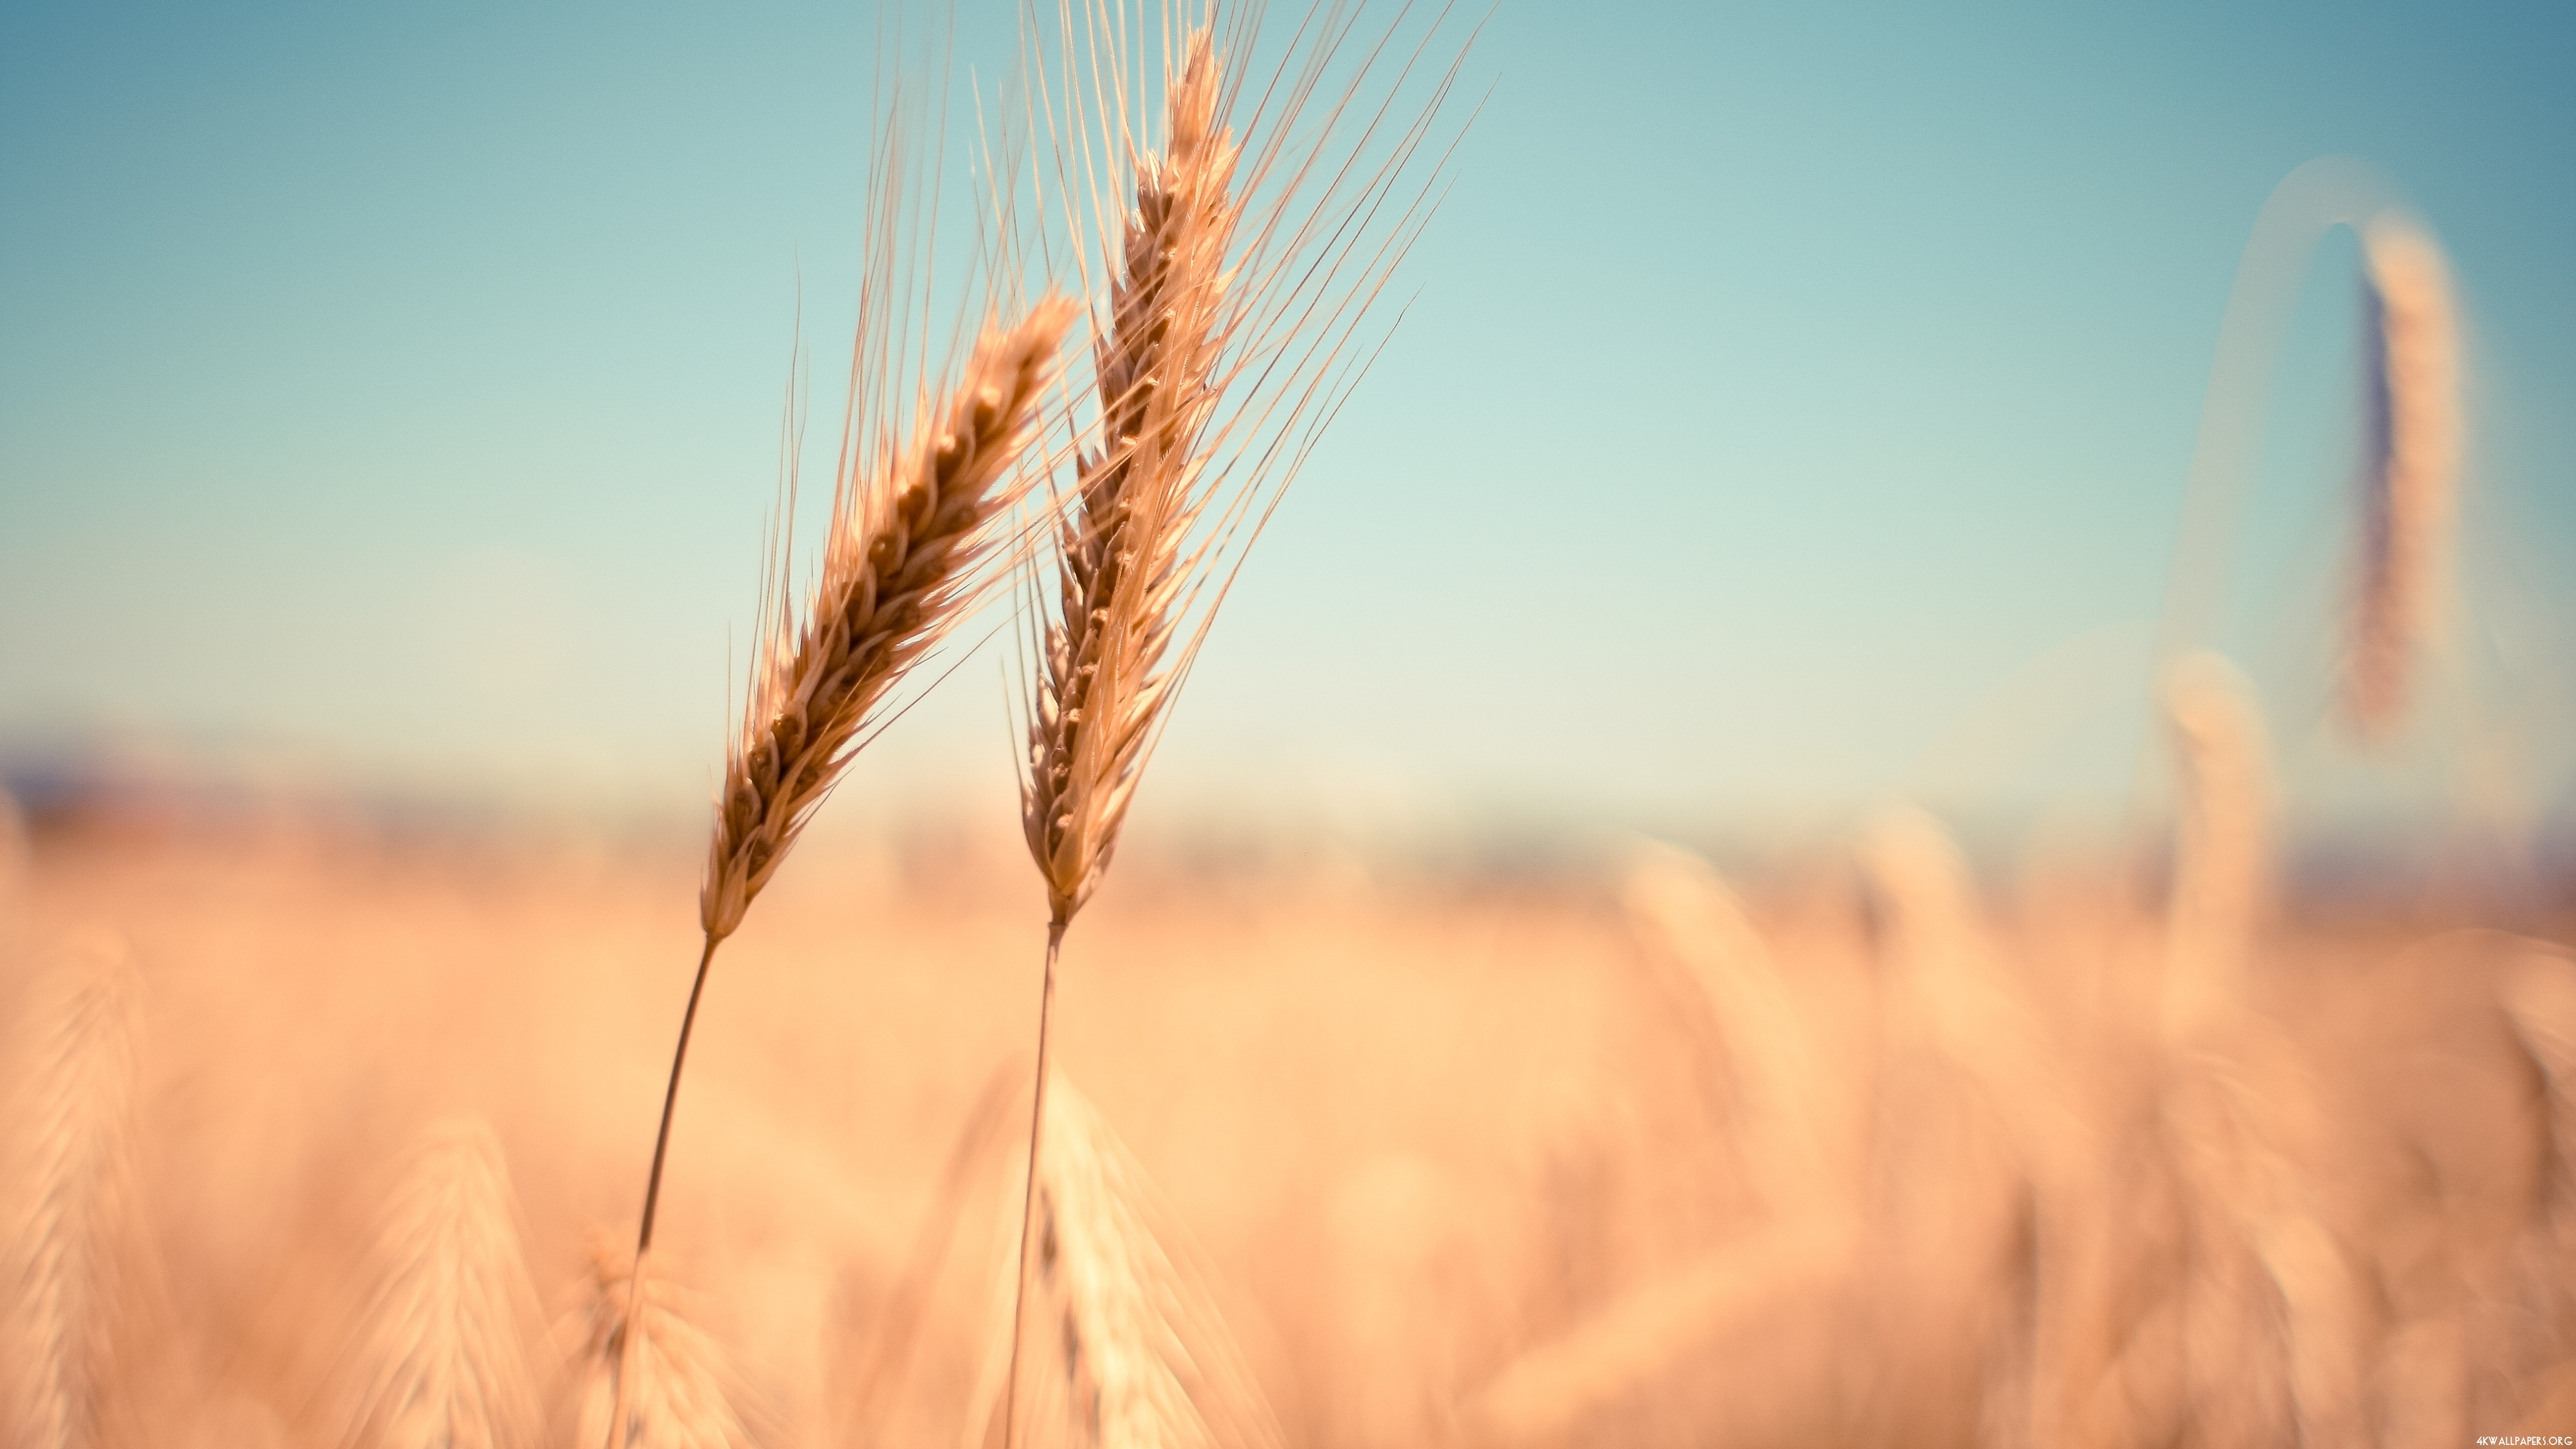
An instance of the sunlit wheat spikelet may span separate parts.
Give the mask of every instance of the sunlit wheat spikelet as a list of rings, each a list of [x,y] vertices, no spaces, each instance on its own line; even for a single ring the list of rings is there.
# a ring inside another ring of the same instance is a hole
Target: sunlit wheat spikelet
[[[10,1098],[6,1133],[6,1236],[0,1242],[8,1289],[0,1379],[10,1443],[29,1449],[81,1449],[101,1442],[118,1381],[118,1348],[130,1283],[127,1236],[132,1227],[136,1090],[140,988],[126,946],[114,937],[94,937],[72,944],[37,987],[18,1055],[28,1074]]]
[[[1280,1435],[1218,1312],[1158,1233],[1143,1172],[1090,1103],[1059,1075],[1049,1086],[1025,1318],[1028,1351],[1016,1359],[1022,1378],[1016,1414],[1015,1443],[1126,1449],[1275,1445]],[[998,1293],[993,1304],[994,1341],[966,1423],[966,1444],[983,1445],[1004,1386],[1013,1303]],[[1009,1282],[1018,1247],[1016,1236],[1006,1240],[997,1283]]]
[[[508,1174],[499,1144],[479,1120],[439,1123],[424,1136],[383,1218],[370,1255],[368,1297],[345,1361],[353,1371],[338,1391],[336,1442],[349,1449],[510,1449],[533,1445],[541,1419],[529,1355],[534,1297],[526,1279]]]
[[[2458,481],[2460,434],[2458,327],[2448,271],[2438,247],[2417,226],[2391,215],[2372,222],[2364,232],[2369,421],[2362,504],[2362,543],[2357,596],[2353,604],[2348,710],[2364,737],[2383,736],[2395,728],[2406,709],[2416,662],[2438,627]]]
[[[987,577],[977,567],[991,553],[1014,496],[1013,471],[1029,441],[1076,306],[1051,296],[1011,326],[981,336],[957,384],[933,412],[926,397],[916,437],[846,471],[836,488],[834,521],[820,577],[800,617],[781,607],[768,621],[742,727],[729,751],[701,897],[701,924],[711,942],[729,936],[852,757],[853,742],[890,691],[970,604]]]
[[[721,1348],[688,1317],[686,1293],[658,1271],[658,1259],[647,1253],[640,1261],[604,1239],[593,1245],[593,1261],[577,1326],[580,1334],[569,1416],[574,1449],[745,1449],[756,1440],[736,1406],[737,1383]]]
[[[934,406],[926,389],[918,404],[914,437],[899,445],[854,429],[846,439],[823,568],[802,618],[790,613],[783,597],[767,618],[742,728],[729,750],[701,893],[702,950],[679,1033],[639,1221],[638,1256],[650,1252],[674,1110],[691,1031],[715,951],[734,929],[862,742],[858,734],[900,679],[965,612],[996,574],[985,564],[1026,486],[1020,465],[1077,307],[1050,294],[1014,325],[982,333],[955,388]]]
[[[1217,400],[1216,371],[1229,324],[1227,255],[1241,207],[1230,193],[1239,147],[1217,120],[1221,73],[1210,35],[1194,31],[1169,86],[1165,149],[1137,162],[1134,207],[1126,223],[1121,269],[1112,288],[1108,322],[1093,341],[1101,413],[1097,435],[1082,457],[1060,529],[1057,617],[1046,629],[1023,797],[1023,831],[1047,888],[1052,919],[1060,928],[1091,894],[1110,858],[1172,682],[1170,651],[1202,549],[1186,543],[1208,500],[1199,487],[1208,463],[1202,437]]]
[[[2230,1015],[2244,988],[2242,977],[2254,930],[2269,895],[2272,785],[2262,724],[2249,688],[2234,668],[2213,654],[2193,654],[2174,663],[2164,680],[2163,701],[2180,786],[2173,863],[2163,1015],[2168,1031],[2185,1038]]]

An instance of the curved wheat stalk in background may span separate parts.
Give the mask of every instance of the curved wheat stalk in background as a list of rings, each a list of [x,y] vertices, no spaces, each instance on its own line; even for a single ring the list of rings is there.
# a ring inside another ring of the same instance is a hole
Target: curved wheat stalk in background
[[[2352,613],[2347,710],[2364,738],[2383,738],[2395,729],[2406,709],[2416,658],[2437,634],[2458,481],[2460,420],[2457,320],[2447,268],[2438,247],[2413,223],[2391,214],[2374,220],[2363,230],[2369,432],[2363,482],[2361,555]]]
[[[499,1143],[480,1120],[442,1122],[426,1133],[385,1214],[371,1253],[371,1288],[355,1334],[352,1376],[338,1392],[336,1443],[347,1449],[514,1449],[533,1445],[540,1419],[526,1328],[536,1312],[521,1253],[516,1207]]]
[[[0,1412],[9,1443],[31,1449],[82,1449],[103,1442],[130,1282],[125,1239],[134,1221],[134,1152],[140,985],[124,942],[102,935],[75,943],[38,987],[20,1057],[30,1065],[6,1117],[6,1220],[0,1255],[8,1296],[0,1311]]]

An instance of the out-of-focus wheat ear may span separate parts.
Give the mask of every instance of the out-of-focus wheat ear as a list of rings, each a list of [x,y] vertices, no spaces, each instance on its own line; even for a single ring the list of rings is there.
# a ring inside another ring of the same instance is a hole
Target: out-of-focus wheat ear
[[[524,1449],[535,1444],[542,1420],[530,1357],[536,1302],[522,1256],[516,1206],[502,1149],[488,1127],[477,1119],[436,1123],[417,1145],[380,1223],[369,1256],[367,1298],[333,1386],[333,1441],[347,1449]]]
[[[2186,1039],[2232,1016],[2241,1000],[2248,954],[2270,891],[2272,788],[2264,731],[2251,691],[2240,673],[2218,656],[2195,652],[2173,663],[2164,679],[2163,700],[2179,783],[2162,1014],[2167,1032],[2175,1039]]]
[[[741,1386],[716,1341],[690,1320],[686,1293],[666,1276],[652,1253],[638,1258],[605,1236],[592,1244],[593,1263],[576,1323],[577,1357],[568,1405],[572,1445],[580,1449],[741,1449],[757,1440],[739,1408]]]
[[[1563,1442],[1582,1428],[1586,1418],[1704,1368],[1709,1355],[1726,1355],[1732,1335],[1778,1327],[1788,1318],[1836,1311],[1843,1278],[1852,1266],[1857,1220],[1844,1208],[1827,1207],[1767,1226],[1623,1294],[1565,1331],[1514,1357],[1467,1397],[1460,1414],[1467,1443],[1483,1445],[1526,1445]]]
[[[1631,852],[1621,883],[1620,898],[1653,959],[1677,972],[1686,981],[1685,1002],[1722,1058],[1745,1110],[1744,1151],[1759,1190],[1778,1213],[1813,1203],[1826,1189],[1826,1167],[1817,1090],[1825,1078],[1808,1030],[1768,948],[1725,879],[1707,863],[1674,847],[1649,843]]]
[[[1115,1449],[1197,1446],[1257,1449],[1281,1444],[1281,1433],[1194,1265],[1174,1255],[1143,1172],[1092,1105],[1059,1075],[1049,1085],[1028,1286],[1013,1437],[1018,1445],[1073,1445]],[[1005,1387],[991,1369],[1007,1366],[1012,1301],[998,1293],[993,1303],[995,1336],[965,1429],[964,1445],[983,1446]],[[1019,1243],[1013,1236],[997,1272],[1006,1281],[1017,1268]]]
[[[2447,267],[2437,245],[2408,219],[2383,215],[2363,232],[2365,343],[2369,350],[2361,548],[2352,612],[2347,707],[2350,720],[2364,738],[2383,738],[2396,728],[2406,711],[2415,663],[2438,632],[2458,481],[2461,422],[2457,316]]]
[[[2004,970],[1984,926],[1975,880],[1966,859],[1939,823],[1921,810],[1902,806],[1885,809],[1871,822],[1859,845],[1857,856],[1877,907],[1883,954],[1896,974],[1894,1001],[1927,1033],[1935,1049],[1982,1087],[1992,1108],[2009,1124],[2025,1166],[2045,1187],[2067,1188],[2089,1171],[2092,1135],[2062,1087],[2068,1078],[2049,1028],[2021,985]]]
[[[133,1229],[140,986],[130,951],[120,938],[100,934],[70,943],[35,985],[16,1054],[26,1073],[10,1094],[6,1132],[6,1234],[0,1238],[0,1269],[6,1269],[4,1384],[9,1443],[28,1449],[81,1449],[101,1442],[118,1376],[118,1348],[130,1291],[127,1237]]]

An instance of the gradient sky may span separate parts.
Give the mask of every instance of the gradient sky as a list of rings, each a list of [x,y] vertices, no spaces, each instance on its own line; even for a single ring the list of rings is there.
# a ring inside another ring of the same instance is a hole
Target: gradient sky
[[[1676,819],[1834,812],[1890,793],[2109,799],[2125,787],[2144,730],[2147,657],[2215,344],[2245,240],[2274,185],[2312,157],[2345,152],[2377,166],[2448,247],[2471,323],[2473,465],[2465,563],[2544,742],[2516,770],[2543,802],[2566,801],[2569,565],[2576,560],[2576,135],[2563,98],[2576,21],[2565,7],[1777,7],[1500,3],[1468,64],[1486,106],[1461,147],[1453,191],[1403,273],[1412,312],[1265,535],[1208,646],[1148,790],[1219,812]],[[333,777],[437,792],[696,807],[708,788],[749,623],[799,284],[824,407],[856,280],[878,15],[870,6],[11,7],[0,21],[0,748],[154,737],[307,763]],[[2354,242],[2339,232],[2319,246],[2293,303],[2224,641],[2261,684],[2301,788],[2359,795],[2371,784],[2318,730],[2357,418]],[[1002,791],[1011,756],[998,648],[973,661],[875,747],[867,789]],[[1009,10],[961,2],[957,63],[986,83],[1010,62]]]

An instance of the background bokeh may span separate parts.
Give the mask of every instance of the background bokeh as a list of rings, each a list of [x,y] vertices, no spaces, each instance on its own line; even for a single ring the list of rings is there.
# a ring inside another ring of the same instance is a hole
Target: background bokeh
[[[1399,281],[1411,311],[1264,538],[1204,658],[1152,785],[1157,813],[1367,832],[1826,827],[1891,792],[1986,809],[2105,810],[2126,797],[2148,727],[2149,653],[2208,372],[2240,252],[2268,193],[2301,162],[2340,152],[2374,165],[2448,247],[2468,317],[2473,395],[2466,568],[2505,630],[2534,814],[2567,815],[2565,578],[2576,541],[2575,143],[2557,83],[2576,23],[2554,7],[2170,7],[2124,16],[2059,7],[1500,6],[1475,44],[1453,190]],[[0,19],[0,744],[18,777],[101,751],[408,798],[691,819],[706,796],[749,628],[792,340],[801,319],[824,446],[857,279],[874,78],[893,20],[866,5],[10,8]],[[2333,232],[2303,276],[2270,389],[2226,630],[2291,742],[2317,740],[2346,551],[2359,395],[2354,238]],[[1008,835],[1007,648],[993,645],[876,747],[859,794],[975,802]],[[1014,6],[904,22],[916,58],[947,24],[959,116],[1010,67]],[[2378,821],[2418,819],[2456,795],[2429,766],[2402,788],[2340,765],[2294,783],[2315,819],[2367,798]]]

